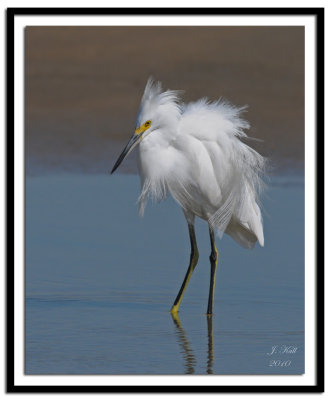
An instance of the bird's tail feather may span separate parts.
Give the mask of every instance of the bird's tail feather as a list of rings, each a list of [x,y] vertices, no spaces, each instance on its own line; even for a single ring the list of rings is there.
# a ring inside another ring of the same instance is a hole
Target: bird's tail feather
[[[256,235],[249,229],[240,223],[239,221],[231,220],[225,232],[229,235],[242,246],[246,248],[250,249],[254,248],[255,244],[258,240]]]

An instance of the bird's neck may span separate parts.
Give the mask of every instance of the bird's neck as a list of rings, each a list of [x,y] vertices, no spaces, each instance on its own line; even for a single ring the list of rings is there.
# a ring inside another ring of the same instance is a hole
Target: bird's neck
[[[140,175],[148,179],[155,181],[167,179],[170,165],[169,161],[171,158],[171,153],[173,150],[172,143],[176,140],[177,132],[173,130],[163,130],[159,129],[154,131],[149,135],[143,139],[139,146],[139,153],[138,164]]]
[[[141,150],[146,152],[153,151],[157,151],[155,150],[161,151],[169,146],[176,139],[178,131],[177,129],[177,125],[173,126],[168,125],[167,128],[163,128],[157,129],[153,131],[147,136],[143,139],[139,146]]]

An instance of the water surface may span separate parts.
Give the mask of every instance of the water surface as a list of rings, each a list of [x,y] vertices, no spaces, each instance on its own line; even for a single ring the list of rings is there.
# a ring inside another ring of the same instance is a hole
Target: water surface
[[[157,205],[148,205],[144,219],[138,218],[136,200],[139,194],[139,181],[137,176],[119,174],[111,176],[78,174],[26,177],[26,349],[25,370],[28,374],[304,374],[304,181],[301,175],[272,177],[264,202],[265,248],[257,246],[253,251],[243,249],[227,236],[216,242],[220,252],[220,264],[217,272],[214,316],[210,319],[205,316],[209,286],[209,244],[208,229],[205,221],[197,221],[197,236],[200,258],[183,299],[177,320],[169,312],[188,266],[190,249],[186,223],[179,207],[170,199]],[[291,346],[296,352],[282,354],[281,346]],[[289,361],[287,368],[273,365],[278,361]],[[273,346],[278,346],[276,354],[270,355]]]

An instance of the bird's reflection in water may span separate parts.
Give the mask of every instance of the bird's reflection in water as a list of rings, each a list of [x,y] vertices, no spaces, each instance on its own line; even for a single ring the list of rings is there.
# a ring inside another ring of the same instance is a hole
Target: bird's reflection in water
[[[190,343],[187,338],[185,330],[182,327],[181,322],[177,313],[173,314],[172,312],[171,315],[174,322],[176,328],[178,339],[178,341],[183,351],[181,352],[184,354],[185,364],[185,373],[188,374],[192,374],[195,372],[194,367],[196,364],[196,360],[193,352],[191,349]]]
[[[177,313],[171,313],[172,318],[175,325],[179,343],[181,347],[184,358],[185,374],[193,374],[195,371],[196,360],[192,349],[189,341],[187,338],[186,332],[182,326],[181,322]],[[213,374],[214,353],[213,330],[212,319],[212,315],[207,315],[208,346],[207,356],[207,374]]]
[[[207,368],[207,374],[213,374],[214,353],[214,349],[213,330],[213,319],[212,315],[207,315],[207,320],[208,340],[208,349]]]

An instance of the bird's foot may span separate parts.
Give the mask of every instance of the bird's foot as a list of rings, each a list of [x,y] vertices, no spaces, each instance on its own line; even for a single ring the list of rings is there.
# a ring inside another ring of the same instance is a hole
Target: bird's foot
[[[179,305],[173,305],[170,311],[171,315],[172,313],[173,315],[178,313]]]

